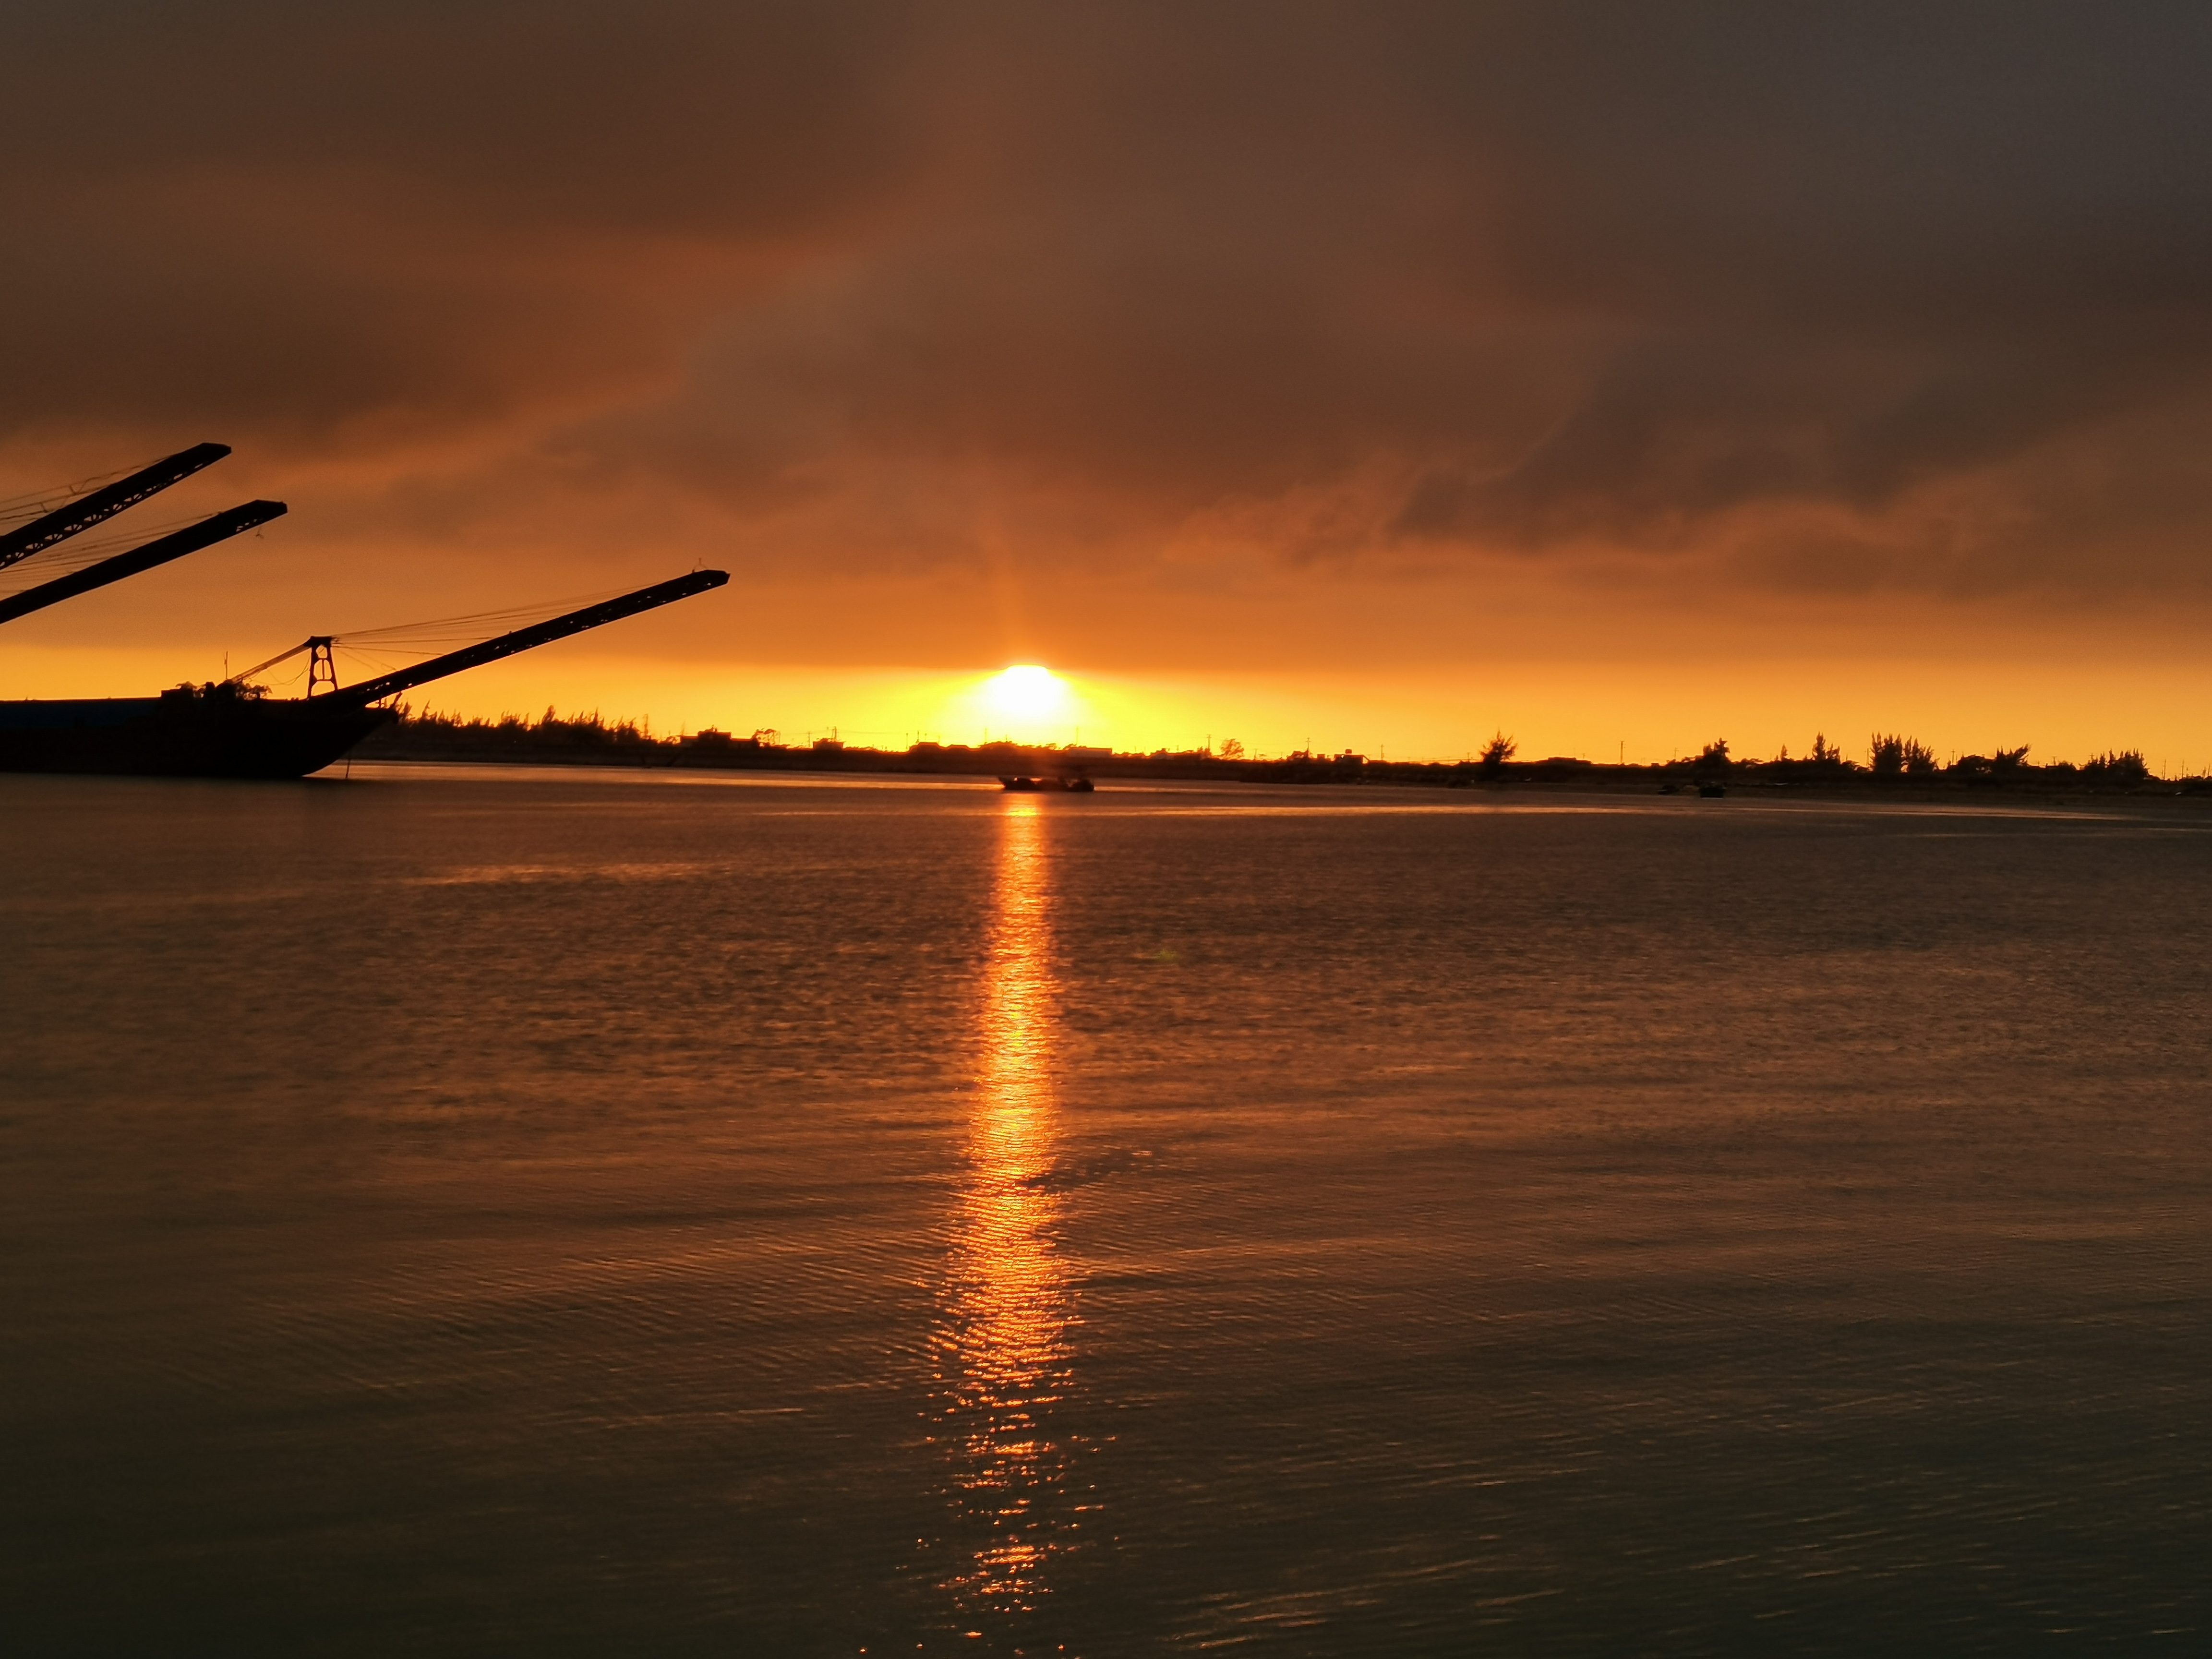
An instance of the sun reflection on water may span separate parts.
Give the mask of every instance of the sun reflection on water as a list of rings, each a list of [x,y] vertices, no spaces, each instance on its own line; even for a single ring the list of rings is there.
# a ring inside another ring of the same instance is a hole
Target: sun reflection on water
[[[994,924],[982,994],[979,1091],[969,1127],[968,1163],[948,1267],[945,1323],[939,1337],[939,1416],[955,1461],[953,1480],[963,1559],[946,1585],[973,1613],[1030,1612],[1048,1591],[1048,1566],[1074,1542],[1067,1437],[1053,1420],[1070,1387],[1072,1297],[1054,1241],[1060,1200],[1048,1185],[1057,1130],[1051,1065],[1054,1000],[1044,824],[1036,800],[1008,799],[1001,823]]]

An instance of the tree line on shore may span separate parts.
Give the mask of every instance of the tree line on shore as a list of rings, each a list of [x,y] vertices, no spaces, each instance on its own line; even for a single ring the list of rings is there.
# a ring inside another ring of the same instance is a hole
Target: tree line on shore
[[[2129,785],[2151,782],[2154,775],[2140,749],[2105,751],[2078,764],[2067,761],[2030,763],[2031,745],[1995,749],[1990,754],[1965,753],[1945,764],[1928,744],[1904,734],[1876,732],[1870,737],[1864,765],[1849,759],[1822,734],[1816,734],[1810,754],[1793,759],[1785,746],[1772,761],[1734,758],[1724,738],[1706,745],[1693,764],[1698,772],[1724,774],[1739,769],[1848,775],[1857,772],[1878,779],[1936,779],[1945,776],[1972,781],[2053,781],[2075,778],[2090,782]]]
[[[1188,750],[1118,755],[1102,749],[993,743],[972,745],[918,742],[903,750],[877,750],[827,738],[787,745],[770,729],[740,737],[712,729],[675,737],[655,737],[647,721],[605,720],[597,712],[562,716],[550,708],[537,720],[510,714],[491,721],[403,708],[398,722],[362,744],[361,757],[600,764],[759,767],[778,769],[890,769],[955,772],[1163,770],[1165,775],[1309,781],[1359,777],[1458,785],[1474,781],[1564,781],[1573,776],[1669,776],[1708,783],[1775,784],[1865,783],[2130,788],[2158,782],[2140,749],[2108,750],[2081,762],[2031,763],[2029,745],[1966,754],[1944,763],[1929,745],[1903,733],[1874,733],[1860,762],[1818,733],[1808,752],[1793,757],[1786,747],[1771,759],[1735,756],[1724,738],[1705,744],[1697,755],[1651,764],[1611,765],[1565,757],[1521,761],[1516,741],[1501,731],[1468,759],[1457,763],[1385,762],[1360,755],[1297,751],[1278,758],[1252,756],[1236,739]]]

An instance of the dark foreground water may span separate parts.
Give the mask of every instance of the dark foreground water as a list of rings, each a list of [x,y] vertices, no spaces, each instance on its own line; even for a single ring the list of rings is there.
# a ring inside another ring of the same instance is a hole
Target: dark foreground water
[[[350,783],[279,787],[0,778],[0,1614],[9,1653],[1115,1654],[1214,1647],[1258,1654],[2204,1651],[2212,1547],[2212,819],[2172,808],[1968,813],[1629,799],[1516,804],[1379,790],[1019,798],[976,787],[357,769]]]

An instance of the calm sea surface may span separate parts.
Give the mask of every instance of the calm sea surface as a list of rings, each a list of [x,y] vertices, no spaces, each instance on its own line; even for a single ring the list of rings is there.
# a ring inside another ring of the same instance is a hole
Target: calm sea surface
[[[2212,816],[2171,804],[1990,811],[1342,790],[1127,788],[1054,799],[971,786],[356,767],[349,782],[277,786],[0,778],[0,1611],[10,1653],[787,1654],[2203,1652],[2212,1636]]]

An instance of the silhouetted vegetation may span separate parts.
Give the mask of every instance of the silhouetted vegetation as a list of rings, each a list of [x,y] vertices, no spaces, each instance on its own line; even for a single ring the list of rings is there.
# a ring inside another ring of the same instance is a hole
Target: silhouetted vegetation
[[[2009,750],[1999,749],[1990,757],[1972,754],[1960,757],[1947,769],[1971,782],[1997,783],[2020,781],[2032,770],[2025,765],[2025,757],[2029,751],[2029,744]]]
[[[397,726],[374,735],[354,752],[362,758],[390,757],[505,762],[536,761],[562,763],[650,764],[665,761],[670,744],[652,736],[648,724],[629,720],[607,722],[596,712],[562,716],[550,707],[537,722],[510,715],[491,721],[405,710]]]
[[[1902,736],[1875,734],[1870,740],[1870,769],[1876,778],[1893,778],[1904,775],[1919,776],[1935,774],[1939,769],[1936,756],[1929,747],[1913,738]]]
[[[1213,753],[1200,748],[1135,754],[1092,748],[917,742],[904,749],[878,750],[830,738],[787,745],[771,727],[739,736],[714,728],[675,738],[655,737],[643,721],[605,720],[599,713],[472,720],[404,710],[398,723],[368,738],[355,752],[362,760],[374,759],[1057,778],[1122,776],[1319,784],[1391,784],[1461,788],[1563,785],[1720,793],[1802,788],[1990,788],[2212,793],[2212,780],[2160,781],[2138,749],[2108,750],[2081,763],[2030,763],[2028,744],[1960,756],[1945,767],[1929,746],[1908,736],[1875,734],[1865,765],[1855,764],[1818,732],[1807,756],[1762,761],[1734,757],[1726,739],[1716,738],[1692,757],[1647,764],[1612,764],[1557,756],[1522,763],[1516,739],[1498,731],[1471,760],[1452,763],[1371,761],[1360,754],[1297,752],[1277,758],[1254,756],[1231,738]]]
[[[2149,780],[2152,774],[2140,750],[2106,753],[2093,758],[2082,766],[2081,771],[2084,779],[2126,784],[2142,783]]]

